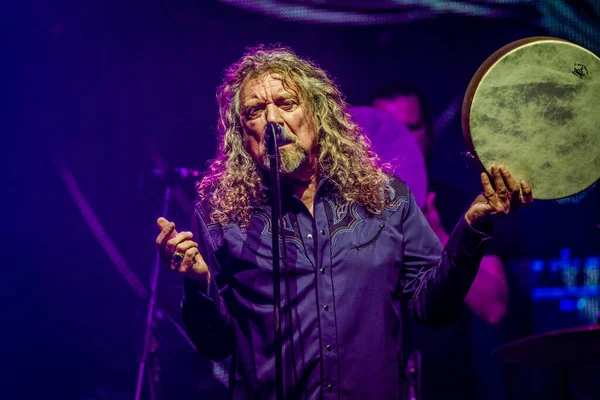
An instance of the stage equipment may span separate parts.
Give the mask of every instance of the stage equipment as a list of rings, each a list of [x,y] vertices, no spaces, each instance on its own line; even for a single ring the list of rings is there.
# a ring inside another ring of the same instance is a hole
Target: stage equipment
[[[600,325],[590,325],[581,327],[565,329],[529,336],[504,345],[493,351],[492,357],[509,364],[526,364],[538,366],[561,366],[591,364],[600,364]]]
[[[281,204],[280,181],[279,171],[280,169],[280,162],[279,147],[284,143],[286,138],[285,129],[280,125],[270,121],[266,126],[263,134],[267,149],[270,167],[271,207],[273,262],[273,290],[274,312],[274,346],[275,350],[276,388],[276,400],[284,400],[283,383],[282,329],[280,316],[281,310],[280,290],[281,286],[280,273],[280,241],[279,226],[282,213]],[[285,242],[282,243],[284,271],[287,258]]]
[[[152,267],[151,280],[151,284],[145,323],[145,329],[142,353],[139,359],[139,363],[135,395],[134,400],[140,400],[142,395],[144,376],[146,375],[147,363],[151,363],[152,369],[148,371],[148,386],[151,400],[155,400],[161,398],[159,388],[160,378],[159,374],[158,357],[156,353],[157,344],[156,337],[154,332],[158,282],[161,266],[161,260],[157,250],[155,261]],[[169,206],[173,182],[169,180],[165,187],[162,214],[163,218],[168,218]]]
[[[417,349],[410,355],[406,363],[405,372],[405,379],[407,390],[407,400],[422,400],[421,391],[422,359],[420,351]]]

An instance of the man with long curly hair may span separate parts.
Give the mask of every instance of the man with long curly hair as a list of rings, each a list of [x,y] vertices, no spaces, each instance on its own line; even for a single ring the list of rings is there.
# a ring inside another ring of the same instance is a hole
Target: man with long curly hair
[[[517,183],[504,166],[494,166],[491,178],[482,173],[483,192],[459,221],[444,249],[427,223],[404,182],[388,173],[348,113],[342,94],[324,71],[286,48],[260,46],[249,51],[227,70],[218,92],[220,140],[218,154],[197,189],[199,199],[193,219],[193,232],[176,232],[174,224],[162,218],[157,221],[162,231],[155,240],[165,266],[184,275],[183,319],[189,336],[201,354],[216,361],[232,354],[231,397],[235,399],[275,399],[272,251],[268,169],[264,131],[270,121],[284,128],[288,141],[280,146],[282,207],[280,235],[286,256],[281,277],[283,350],[283,379],[285,399],[395,399],[402,395],[401,312],[406,309],[417,321],[436,327],[452,323],[476,274],[489,233],[489,221],[496,215],[511,212],[519,205],[532,202],[531,190],[525,182]]]

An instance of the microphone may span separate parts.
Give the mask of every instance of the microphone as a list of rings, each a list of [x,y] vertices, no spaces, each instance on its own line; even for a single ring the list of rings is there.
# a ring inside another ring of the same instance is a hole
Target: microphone
[[[285,129],[280,125],[274,122],[268,122],[264,130],[263,136],[267,144],[273,143],[271,138],[276,137],[277,147],[282,146],[286,141],[286,136]],[[267,147],[269,148],[272,146],[268,145]]]

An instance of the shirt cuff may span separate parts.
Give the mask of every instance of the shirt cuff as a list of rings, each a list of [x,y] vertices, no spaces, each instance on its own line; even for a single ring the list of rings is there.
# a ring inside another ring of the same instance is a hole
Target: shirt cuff
[[[211,289],[210,284],[196,280],[183,277],[184,289],[184,300],[194,302],[205,300],[212,300],[210,296],[212,290]]]
[[[482,245],[491,238],[491,224],[483,229],[488,232],[483,232],[472,227],[466,220],[464,215],[463,215],[452,232],[446,244],[446,250],[453,254],[460,255],[462,254],[469,255],[473,254]]]

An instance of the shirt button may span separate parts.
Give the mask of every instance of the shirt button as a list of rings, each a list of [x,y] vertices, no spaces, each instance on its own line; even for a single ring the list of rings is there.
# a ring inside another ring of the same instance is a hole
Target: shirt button
[[[332,346],[331,345],[327,345],[326,348],[329,352],[330,351],[332,350]]]
[[[326,312],[329,308],[329,306],[328,305],[324,305],[323,308]]]
[[[327,387],[330,392],[333,390],[333,385],[329,384]]]
[[[320,231],[322,235],[325,235],[326,234],[325,230],[322,230]]]
[[[307,237],[307,239],[312,239],[313,238],[312,234],[308,234]]]
[[[322,274],[326,274],[324,273],[326,272],[324,268],[321,268],[320,271]]]

